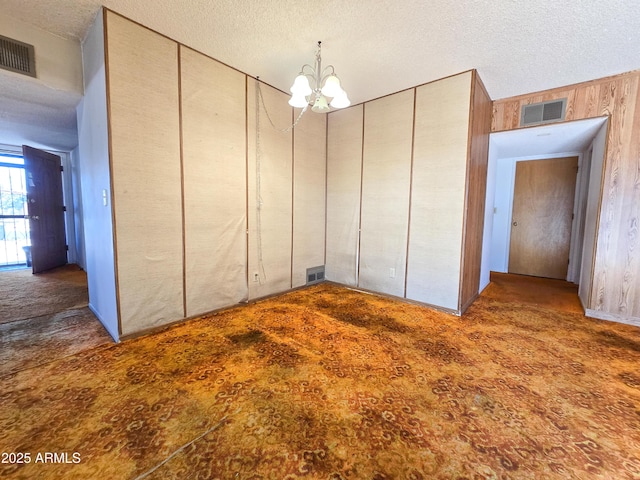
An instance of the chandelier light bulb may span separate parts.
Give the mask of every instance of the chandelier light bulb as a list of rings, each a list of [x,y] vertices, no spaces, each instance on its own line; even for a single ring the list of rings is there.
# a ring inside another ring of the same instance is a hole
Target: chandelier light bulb
[[[332,98],[337,96],[343,91],[340,84],[338,77],[334,75],[330,75],[326,80],[324,85],[321,91],[323,95],[327,96]]]
[[[348,107],[351,103],[347,96],[347,93],[343,90],[341,90],[341,93],[334,97],[330,104],[332,108],[336,108],[338,109]]]
[[[307,98],[303,95],[299,94],[293,94],[289,101],[288,100],[289,105],[290,105],[295,108],[303,108],[307,106],[308,104]]]
[[[310,87],[308,78],[303,74],[301,74],[296,77],[292,86],[290,89],[291,93],[295,95],[299,95],[306,96],[311,95],[312,91],[311,87]]]
[[[330,109],[326,99],[323,95],[319,95],[315,100],[314,104],[312,107],[312,111],[318,113],[324,113],[329,111]]]

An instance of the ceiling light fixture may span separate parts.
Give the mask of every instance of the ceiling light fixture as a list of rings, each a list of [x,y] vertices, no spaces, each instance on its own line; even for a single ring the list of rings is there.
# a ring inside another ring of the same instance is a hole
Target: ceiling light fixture
[[[318,48],[316,53],[315,68],[305,63],[290,89],[292,96],[288,103],[295,108],[305,108],[312,103],[312,111],[318,113],[325,113],[330,111],[330,106],[337,109],[348,107],[350,104],[347,94],[342,88],[339,80],[332,65],[322,68],[321,57],[321,42],[318,40]]]

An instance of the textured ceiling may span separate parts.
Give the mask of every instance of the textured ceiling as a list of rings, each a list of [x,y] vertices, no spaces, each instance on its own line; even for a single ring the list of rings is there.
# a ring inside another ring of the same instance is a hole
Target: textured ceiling
[[[593,79],[640,68],[640,11],[636,0],[328,0],[321,1],[289,0],[67,0],[0,0],[0,12],[64,37],[82,39],[101,4],[161,33],[283,90],[287,90],[303,63],[312,63],[317,40],[323,40],[323,63],[333,65],[354,104],[473,68],[477,69],[491,97],[497,99]]]

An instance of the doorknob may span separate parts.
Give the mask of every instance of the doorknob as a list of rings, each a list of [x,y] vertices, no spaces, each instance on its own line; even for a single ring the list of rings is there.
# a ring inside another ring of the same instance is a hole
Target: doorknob
[[[514,221],[513,224],[513,226],[517,226],[518,225],[517,221]]]
[[[39,220],[39,216],[35,215],[25,215],[24,218],[28,220],[31,219],[35,220]]]

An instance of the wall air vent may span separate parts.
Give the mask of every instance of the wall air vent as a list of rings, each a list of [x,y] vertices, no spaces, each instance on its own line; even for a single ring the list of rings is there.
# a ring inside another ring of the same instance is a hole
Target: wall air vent
[[[520,126],[526,126],[543,124],[561,121],[563,121],[565,116],[567,98],[522,106]]]
[[[324,281],[324,277],[325,267],[323,266],[317,266],[319,267],[307,268],[307,281],[306,285],[316,284]]]
[[[0,68],[14,72],[36,77],[35,64],[35,57],[34,46],[14,40],[0,35]]]

